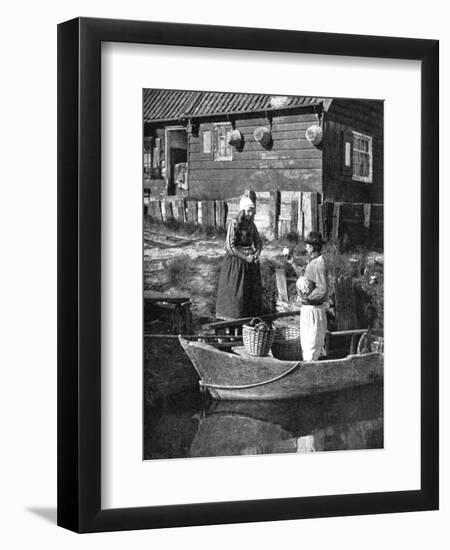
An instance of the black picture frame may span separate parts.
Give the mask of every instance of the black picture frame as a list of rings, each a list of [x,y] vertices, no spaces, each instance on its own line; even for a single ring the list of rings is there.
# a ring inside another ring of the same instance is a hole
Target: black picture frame
[[[439,53],[439,42],[435,40],[367,36],[154,22],[78,18],[58,25],[58,525],[77,532],[90,532],[249,522],[431,510],[438,509],[438,477],[439,473],[438,422],[438,249]],[[127,508],[102,510],[101,504],[101,45],[102,41],[147,44],[173,45],[415,60],[421,61],[421,434],[421,490],[357,494]]]

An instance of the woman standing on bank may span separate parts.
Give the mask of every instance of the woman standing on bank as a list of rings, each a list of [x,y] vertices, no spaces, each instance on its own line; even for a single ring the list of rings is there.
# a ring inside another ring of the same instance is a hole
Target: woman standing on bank
[[[262,289],[259,259],[262,249],[262,243],[254,222],[255,210],[255,205],[249,197],[243,197],[240,202],[238,216],[229,222],[225,244],[226,254],[222,264],[218,288],[218,294],[216,306],[216,317],[223,319],[233,319],[261,315],[262,311]]]

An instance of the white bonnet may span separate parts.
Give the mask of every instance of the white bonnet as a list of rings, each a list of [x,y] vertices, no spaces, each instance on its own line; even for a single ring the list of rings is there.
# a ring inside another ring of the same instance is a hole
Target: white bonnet
[[[239,210],[244,210],[248,208],[255,208],[255,204],[250,198],[246,197],[242,197],[239,204]]]

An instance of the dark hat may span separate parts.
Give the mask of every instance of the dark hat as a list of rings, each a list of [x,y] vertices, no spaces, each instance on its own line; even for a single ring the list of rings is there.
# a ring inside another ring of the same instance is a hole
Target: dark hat
[[[323,242],[321,233],[312,231],[308,235],[308,236],[305,240],[305,244],[318,245],[322,246]]]

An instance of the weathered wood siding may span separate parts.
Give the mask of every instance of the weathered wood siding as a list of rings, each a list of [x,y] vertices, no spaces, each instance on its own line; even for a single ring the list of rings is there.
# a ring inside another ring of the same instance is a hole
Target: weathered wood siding
[[[324,122],[323,155],[323,185],[324,201],[336,202],[377,203],[383,203],[383,102],[366,100],[341,100],[337,99],[332,102],[330,109],[325,113]],[[344,165],[344,135],[345,131],[355,131],[372,137],[373,163],[373,177],[372,184],[353,180],[352,174],[345,174]]]
[[[265,148],[254,140],[253,132],[260,126],[270,127],[269,119],[249,116],[235,120],[235,126],[243,135],[243,145],[237,150],[233,148],[233,159],[228,161],[214,161],[214,153],[202,153],[202,139],[203,131],[213,131],[213,121],[200,124],[198,136],[190,135],[188,147],[189,196],[199,199],[222,199],[238,196],[248,189],[263,192],[282,190],[320,192],[322,187],[322,152],[307,142],[304,131],[312,124],[318,122],[314,113],[300,114],[277,116],[272,119],[272,136],[273,142],[271,148]]]
[[[161,164],[165,159],[166,154],[165,149],[166,145],[165,140],[165,127],[153,127],[146,124],[145,131],[145,135],[153,138],[153,145],[155,145],[157,139],[159,139],[160,146],[159,155],[160,170],[158,176],[148,174],[144,174],[144,189],[149,190],[151,198],[161,198],[167,195],[167,183],[165,177],[164,171]]]

